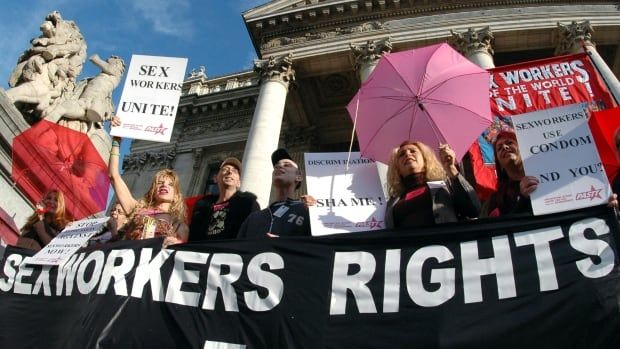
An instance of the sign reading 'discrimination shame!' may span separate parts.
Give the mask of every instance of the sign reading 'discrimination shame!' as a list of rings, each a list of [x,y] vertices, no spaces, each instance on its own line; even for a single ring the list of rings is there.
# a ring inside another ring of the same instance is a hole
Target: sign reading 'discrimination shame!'
[[[94,235],[101,231],[104,225],[109,219],[109,217],[88,219],[72,222],[49,243],[33,256],[24,261],[29,264],[52,265],[62,265]]]
[[[180,58],[138,55],[133,55],[127,74],[120,102],[117,109],[117,116],[123,121],[121,126],[112,128],[110,134],[116,136],[162,142],[169,142],[171,137],[187,63],[187,58]]]
[[[570,210],[602,204],[607,202],[611,192],[606,176],[591,133],[587,123],[586,103],[582,103],[519,115],[512,118],[517,137],[526,175],[538,177],[540,183],[531,196],[533,212],[537,215]]]
[[[386,203],[377,171],[376,164],[373,160],[362,158],[359,152],[351,153],[350,160],[347,152],[339,153],[305,153],[305,164],[308,193],[317,200],[317,204],[310,207],[311,226],[313,235],[322,235],[339,233],[385,229],[384,218]]]

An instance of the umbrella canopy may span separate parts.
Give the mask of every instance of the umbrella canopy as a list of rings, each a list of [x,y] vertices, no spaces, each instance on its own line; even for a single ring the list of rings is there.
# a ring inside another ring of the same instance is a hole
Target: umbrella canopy
[[[6,244],[11,245],[15,245],[19,236],[19,229],[16,224],[12,216],[9,215],[4,209],[0,208],[0,237]]]
[[[347,107],[354,123],[361,152],[363,156],[385,163],[389,160],[390,151],[405,140],[418,140],[437,150],[440,143],[448,143],[455,151],[460,159],[492,120],[489,101],[489,73],[465,58],[447,44],[439,44],[416,49],[384,55]]]
[[[13,161],[12,176],[17,185],[33,203],[39,202],[49,189],[59,189],[65,195],[66,209],[76,220],[104,210],[106,206],[109,188],[109,180],[107,166],[86,134],[43,120],[34,126],[17,136],[13,142]]]
[[[620,108],[614,108],[601,111],[592,112],[588,122],[592,134],[600,157],[604,167],[607,177],[611,184],[620,170],[619,156],[617,152],[616,139],[616,135],[620,129]]]

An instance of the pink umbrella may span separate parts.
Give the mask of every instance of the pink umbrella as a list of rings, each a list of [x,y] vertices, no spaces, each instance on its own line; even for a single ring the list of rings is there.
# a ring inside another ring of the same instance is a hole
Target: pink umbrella
[[[388,54],[382,57],[374,70],[348,105],[347,109],[353,119],[362,155],[384,163],[388,162],[391,150],[405,140],[418,140],[437,150],[440,143],[448,143],[455,151],[460,159],[476,139],[492,121],[489,99],[489,73],[465,58],[447,44],[439,44],[406,51]]]

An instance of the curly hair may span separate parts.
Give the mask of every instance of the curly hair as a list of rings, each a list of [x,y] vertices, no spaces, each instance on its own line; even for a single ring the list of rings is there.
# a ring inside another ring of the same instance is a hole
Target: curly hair
[[[169,179],[172,183],[172,187],[174,188],[175,194],[168,213],[169,213],[176,219],[182,222],[186,222],[186,208],[183,195],[181,191],[180,182],[178,175],[174,170],[166,169],[157,172],[154,177],[152,182],[150,188],[141,200],[139,200],[137,205],[132,214],[134,213],[136,208],[151,208],[156,206],[160,203],[156,199],[158,182],[163,179]]]
[[[72,217],[66,210],[66,205],[64,195],[60,190],[56,189],[50,189],[44,194],[43,199],[52,194],[56,194],[57,204],[56,210],[53,213],[51,225],[56,229],[60,231],[64,229],[67,224],[72,221]],[[35,211],[28,219],[25,225],[21,229],[21,233],[26,233],[32,230],[35,223],[39,221],[39,214]]]
[[[387,186],[390,197],[396,197],[401,195],[404,193],[405,189],[399,170],[398,161],[398,152],[403,146],[410,145],[414,145],[419,148],[420,151],[424,160],[425,181],[429,181],[446,180],[446,174],[442,166],[434,152],[425,144],[419,141],[414,141],[408,140],[403,142],[397,147],[392,150],[388,166],[387,179]]]

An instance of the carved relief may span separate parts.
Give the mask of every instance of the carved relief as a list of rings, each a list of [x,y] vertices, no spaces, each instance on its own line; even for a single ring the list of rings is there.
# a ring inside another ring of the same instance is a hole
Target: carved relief
[[[570,25],[565,25],[558,22],[557,25],[557,29],[559,41],[555,51],[555,55],[560,55],[580,52],[583,45],[589,45],[594,46],[592,39],[592,33],[595,31],[588,20],[581,22],[572,21]]]
[[[487,26],[481,29],[477,30],[468,27],[467,31],[460,33],[450,30],[452,36],[449,39],[449,44],[465,56],[469,56],[474,52],[479,51],[483,51],[493,55],[494,53],[492,46],[492,42],[494,38],[489,26]]]
[[[286,55],[277,57],[271,55],[268,59],[260,60],[256,60],[254,64],[254,70],[260,75],[262,79],[283,82],[287,84],[295,80],[295,72],[292,66],[292,52]]]
[[[189,95],[194,94],[201,95],[205,95],[218,92],[231,90],[239,88],[253,86],[258,85],[258,79],[255,77],[250,77],[241,79],[236,77],[227,80],[222,83],[215,83],[211,81],[208,81],[203,78],[196,80],[189,78],[184,82],[189,83],[190,87],[183,95]]]
[[[303,36],[293,37],[282,37],[274,38],[261,45],[261,49],[267,50],[289,45],[304,43],[308,41],[326,39],[331,39],[339,36],[370,32],[373,31],[380,31],[385,29],[382,22],[377,21],[370,22],[367,22],[360,25],[343,28],[337,28],[327,31],[305,33]]]
[[[186,127],[183,132],[185,137],[190,137],[199,135],[203,135],[207,132],[221,132],[236,129],[246,128],[250,127],[251,123],[251,117],[247,116],[241,117],[236,116],[232,118],[228,118],[221,120],[217,120],[204,122],[198,125],[194,125]]]
[[[201,164],[201,161],[203,157],[204,152],[202,148],[195,148],[197,149],[193,149],[193,167],[195,170],[199,168]]]
[[[382,39],[376,40],[369,40],[364,44],[350,44],[350,47],[353,53],[355,58],[356,70],[362,65],[372,62],[379,59],[383,55],[391,51],[392,47],[390,37]]]
[[[202,65],[200,65],[197,71],[195,68],[191,70],[192,71],[188,74],[188,78],[190,79],[204,77],[202,78],[207,78],[206,74],[206,70],[205,66]]]
[[[164,149],[157,152],[147,152],[128,154],[123,161],[123,171],[139,171],[147,169],[171,168],[173,162],[176,157],[176,149]]]
[[[311,127],[301,128],[289,128],[285,131],[284,138],[284,142],[287,148],[297,148],[295,147],[306,148],[311,147],[316,144],[318,138],[316,134],[316,127]]]

